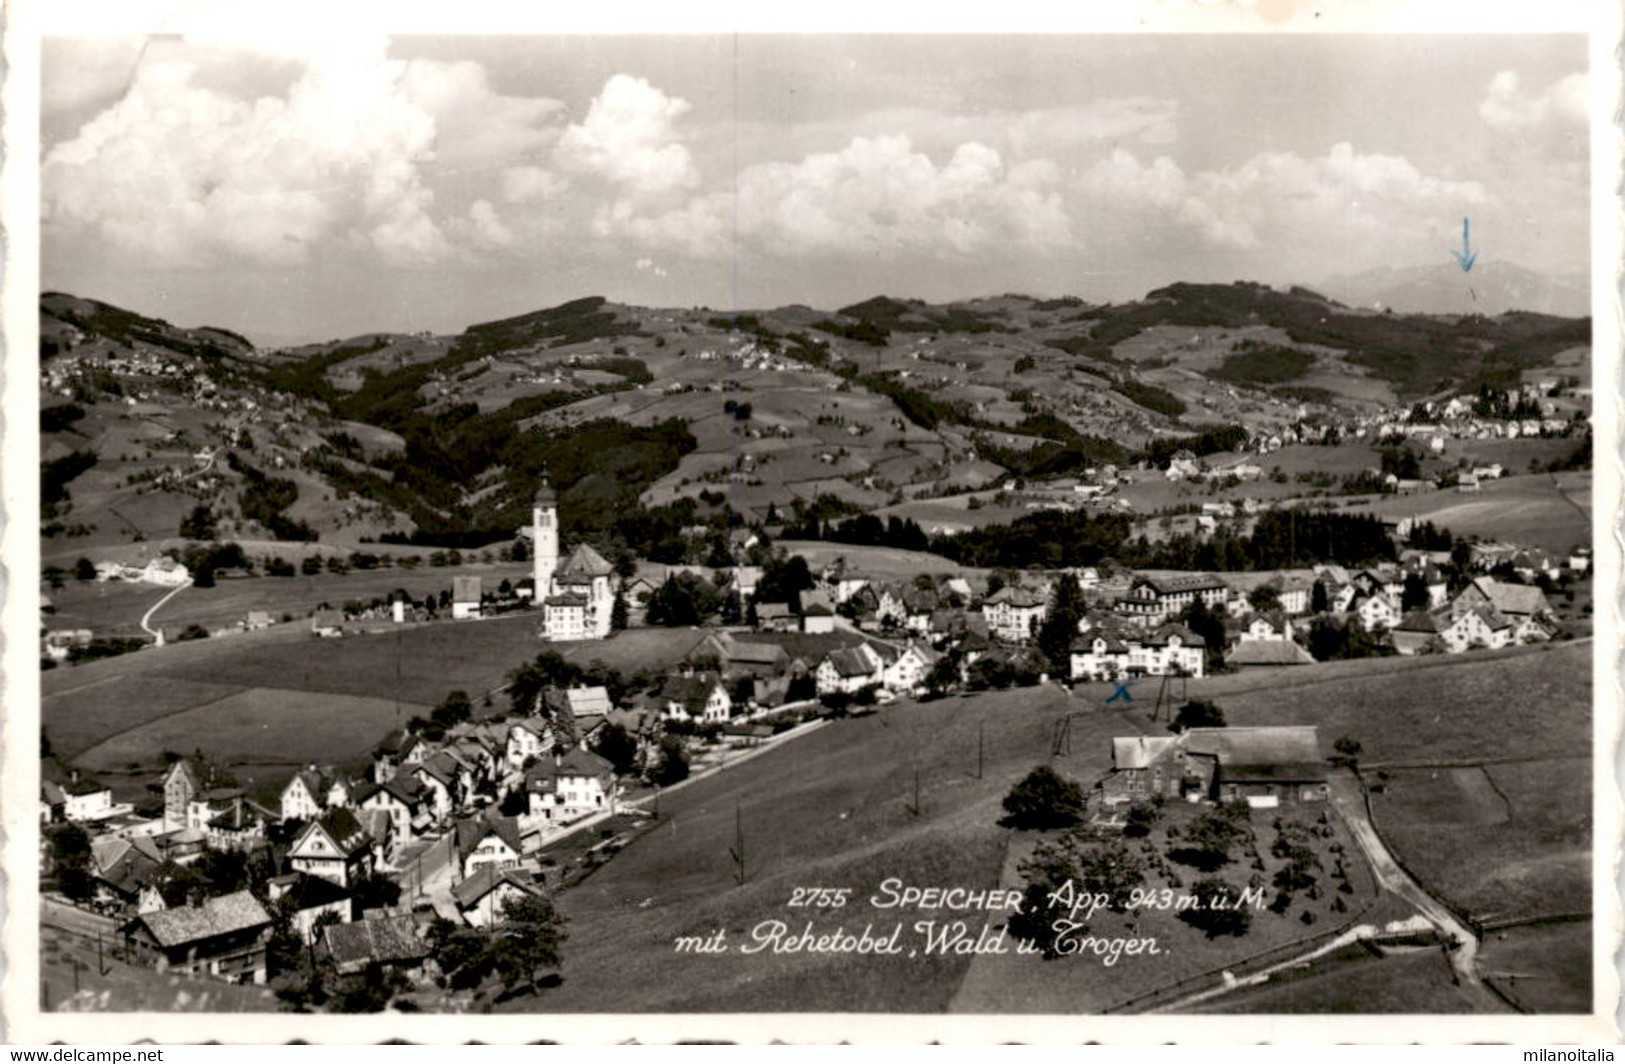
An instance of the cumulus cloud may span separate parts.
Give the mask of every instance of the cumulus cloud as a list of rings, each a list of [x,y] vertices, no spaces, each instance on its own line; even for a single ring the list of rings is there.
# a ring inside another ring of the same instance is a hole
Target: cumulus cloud
[[[1243,250],[1258,248],[1273,238],[1314,236],[1318,239],[1387,233],[1409,237],[1432,232],[1442,218],[1454,219],[1461,208],[1487,202],[1487,193],[1479,183],[1451,181],[1428,175],[1402,157],[1358,152],[1348,143],[1338,143],[1323,157],[1309,158],[1286,152],[1263,152],[1234,168],[1187,174],[1165,155],[1145,164],[1130,152],[1119,150],[1081,174],[1078,190],[1097,215],[1113,211],[1119,224],[1171,226],[1196,235],[1211,246]]]
[[[584,119],[565,128],[552,155],[557,166],[568,172],[601,176],[616,185],[623,194],[635,197],[657,196],[696,185],[699,176],[688,148],[681,142],[676,129],[677,119],[690,109],[687,101],[669,96],[642,79],[623,74],[612,77],[591,104]]]
[[[658,278],[668,277],[668,271],[650,258],[643,257],[636,260],[633,267],[639,272],[647,272]]]
[[[997,151],[979,143],[963,143],[941,164],[913,148],[907,136],[857,137],[838,152],[814,153],[795,163],[765,163],[746,168],[738,176],[736,194],[716,193],[694,199],[675,209],[644,216],[622,202],[600,213],[596,224],[600,234],[624,236],[648,245],[724,254],[735,240],[748,241],[777,254],[843,254],[854,250],[968,255],[996,248],[1028,250],[1058,247],[1071,239],[1070,222],[1057,190],[1061,175],[1054,164],[1035,159],[1009,167]]]
[[[1491,80],[1478,110],[1482,119],[1493,128],[1504,130],[1521,130],[1551,124],[1584,127],[1587,123],[1588,88],[1586,75],[1582,73],[1569,74],[1537,94],[1525,89],[1516,71],[1506,70],[1498,73]]]
[[[561,107],[555,100],[514,98],[494,91],[476,64],[390,61],[383,38],[328,40],[309,54],[285,93],[248,99],[202,84],[195,64],[178,57],[143,63],[125,95],[47,153],[43,163],[44,219],[60,231],[95,232],[116,250],[153,265],[201,265],[223,256],[276,266],[305,262],[325,242],[375,256],[388,265],[406,266],[437,262],[456,252],[436,214],[436,197],[423,168],[434,161],[467,166],[494,165],[546,147],[556,135],[548,120]]]
[[[526,203],[557,198],[570,186],[567,180],[541,167],[533,166],[519,166],[504,170],[501,177],[502,198],[510,203]]]
[[[495,207],[488,200],[480,199],[470,204],[469,217],[478,238],[484,244],[495,247],[507,247],[514,243],[514,235],[501,220]]]

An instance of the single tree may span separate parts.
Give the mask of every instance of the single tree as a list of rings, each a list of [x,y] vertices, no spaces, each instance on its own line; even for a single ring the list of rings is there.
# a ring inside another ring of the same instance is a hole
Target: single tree
[[[1038,766],[1014,786],[1002,803],[1007,815],[1002,822],[1019,829],[1048,830],[1072,826],[1082,818],[1085,808],[1085,796],[1078,784],[1061,776],[1048,766]]]
[[[1210,700],[1197,699],[1189,701],[1180,707],[1174,719],[1168,726],[1169,730],[1178,733],[1191,728],[1211,728],[1226,727],[1226,722],[1222,710]]]
[[[566,936],[561,918],[548,897],[529,894],[519,894],[509,898],[503,908],[503,919],[496,929],[493,948],[493,961],[507,991],[524,985],[534,994],[537,990],[541,973],[558,966],[561,959],[561,946]]]

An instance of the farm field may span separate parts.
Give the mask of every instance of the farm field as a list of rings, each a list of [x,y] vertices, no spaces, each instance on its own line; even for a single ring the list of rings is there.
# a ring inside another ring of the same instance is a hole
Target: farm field
[[[1581,751],[1590,754],[1592,642],[1578,640],[1454,656],[1369,659],[1321,664],[1293,671],[1290,676],[1246,672],[1189,681],[1189,696],[1215,700],[1231,724],[1319,724],[1324,745],[1347,733],[1363,743],[1362,764],[1391,761],[1502,758],[1512,750],[1525,757],[1570,757]],[[1153,680],[1142,680],[1135,701],[1154,700]]]
[[[561,985],[535,999],[518,999],[505,1006],[514,1010],[603,1011],[609,1002],[624,1010],[940,1012],[946,1009],[968,966],[967,956],[848,956],[806,953],[696,956],[675,951],[672,938],[722,929],[737,944],[760,922],[779,918],[799,932],[809,919],[820,929],[877,930],[932,915],[873,908],[867,900],[885,877],[898,876],[912,884],[993,887],[1000,882],[1009,831],[996,825],[1009,785],[1048,755],[1054,719],[1080,704],[1056,688],[990,694],[925,704],[903,703],[875,715],[838,721],[744,764],[661,797],[661,811],[669,823],[641,837],[581,885],[560,896],[560,908],[571,923]],[[838,913],[789,908],[794,886],[851,887],[852,903]],[[1104,712],[1079,722],[1095,767],[1106,755],[1106,736],[1134,725],[1115,713]],[[728,850],[735,845],[736,809],[748,858],[746,883],[738,886]],[[985,725],[985,771],[976,779],[978,726]],[[920,769],[920,815],[911,814],[915,769]]]
[[[808,1009],[838,1011],[934,1011],[999,999],[994,1007],[1054,1011],[1106,1006],[1153,987],[1155,977],[1138,986],[1129,968],[1008,958],[842,958],[804,954],[694,956],[675,952],[673,938],[723,929],[736,945],[764,919],[859,931],[869,922],[891,927],[891,914],[859,907],[831,920],[788,908],[791,887],[810,884],[848,887],[865,899],[886,875],[924,884],[1009,885],[1014,837],[996,825],[1001,797],[1022,774],[1048,758],[1056,719],[1072,711],[1071,754],[1056,761],[1056,768],[1088,786],[1109,768],[1109,736],[1162,728],[1147,717],[1155,696],[1143,689],[1130,712],[1100,710],[1108,688],[1082,688],[1071,698],[1053,688],[1025,689],[922,704],[902,703],[873,716],[837,722],[783,748],[661,798],[671,823],[642,837],[559,902],[572,924],[561,985],[540,997],[507,1003],[512,1010],[595,1010],[613,992],[620,1007],[636,1010]],[[1325,744],[1346,730],[1362,738],[1368,757],[1484,757],[1519,746],[1539,754],[1587,735],[1586,644],[1566,644],[1441,662],[1370,660],[1315,667],[1290,685],[1240,675],[1190,683],[1190,695],[1216,698],[1232,724],[1320,723]],[[1397,956],[1400,966],[1373,970],[1370,978],[1392,980],[1397,995],[1416,978],[1415,1007],[1453,1010],[1448,968]],[[1207,953],[1198,933],[1177,925],[1185,961],[1175,959],[1167,974],[1172,980],[1226,963],[1223,948]],[[732,880],[736,814],[743,827],[749,872],[743,887]],[[980,975],[978,968],[993,963],[1035,965],[1019,982]],[[975,779],[974,756],[979,724],[987,738],[985,776]],[[911,814],[914,769],[921,769],[920,816]],[[1535,700],[1545,708],[1530,722],[1514,709]]]
[[[131,761],[145,769],[157,767],[164,749],[201,750],[234,764],[287,765],[314,758],[340,762],[365,753],[389,730],[460,687],[476,699],[505,682],[506,675],[546,647],[535,635],[535,618],[524,614],[494,620],[409,626],[390,634],[319,639],[293,627],[175,644],[43,673],[41,722],[55,749],[68,757],[90,753],[95,768],[127,770]]]
[[[908,580],[921,573],[963,575],[969,579],[982,574],[982,570],[962,567],[941,555],[885,547],[865,546],[819,541],[784,540],[777,543],[789,553],[803,556],[814,573],[839,558],[845,558],[848,570],[883,580]]]
[[[1474,535],[1487,540],[1505,540],[1565,554],[1576,546],[1592,541],[1591,475],[1588,471],[1553,475],[1529,475],[1509,477],[1487,483],[1477,494],[1440,491],[1404,496],[1388,496],[1357,508],[1361,511],[1394,518],[1413,517],[1447,528],[1458,536]]]
[[[1436,946],[1394,952],[1379,959],[1359,944],[1332,953],[1322,961],[1298,970],[1280,973],[1262,986],[1242,988],[1197,1006],[1194,1012],[1212,1014],[1319,1014],[1398,1013],[1457,1014],[1486,1011],[1483,998],[1454,985],[1453,969]]]
[[[1487,934],[1480,952],[1488,982],[1523,1009],[1533,1012],[1584,1013],[1593,1009],[1593,965],[1576,963],[1577,957],[1590,957],[1593,946],[1593,923],[1587,919],[1515,927]]]
[[[153,762],[153,750],[186,753],[198,745],[217,763],[230,766],[241,779],[257,779],[267,769],[294,769],[308,762],[347,760],[376,746],[388,731],[431,709],[430,705],[389,699],[256,686],[126,731],[80,754],[76,762],[93,772]]]
[[[1590,911],[1591,901],[1591,759],[1582,756],[1473,766],[1387,770],[1382,791],[1370,797],[1374,822],[1401,862],[1443,900],[1480,923]]]
[[[215,632],[234,627],[252,610],[264,610],[277,620],[289,614],[296,625],[306,622],[310,614],[324,603],[336,609],[348,600],[373,601],[401,588],[417,598],[451,588],[454,576],[479,576],[493,591],[504,578],[516,582],[532,575],[528,562],[450,567],[394,568],[334,574],[286,577],[220,578],[214,588],[187,588],[168,601],[150,622],[173,632],[195,623]],[[170,588],[131,583],[69,580],[50,596],[56,611],[48,623],[51,628],[88,628],[99,634],[127,636],[143,635],[139,625],[145,612],[170,592]]]

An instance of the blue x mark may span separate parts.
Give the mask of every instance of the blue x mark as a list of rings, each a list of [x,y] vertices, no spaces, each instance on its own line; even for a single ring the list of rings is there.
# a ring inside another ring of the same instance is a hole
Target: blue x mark
[[[1128,689],[1134,680],[1120,682],[1112,681],[1114,688],[1112,695],[1106,699],[1104,704],[1109,705],[1119,701],[1132,702],[1132,697]]]

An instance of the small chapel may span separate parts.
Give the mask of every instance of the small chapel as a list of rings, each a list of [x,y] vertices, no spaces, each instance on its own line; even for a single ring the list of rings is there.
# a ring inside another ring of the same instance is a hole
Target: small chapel
[[[533,506],[533,574],[536,599],[542,612],[541,637],[551,641],[562,641],[604,638],[610,634],[614,597],[612,583],[613,567],[590,545],[583,543],[577,546],[561,567],[559,560],[559,526],[557,496],[544,476]]]

